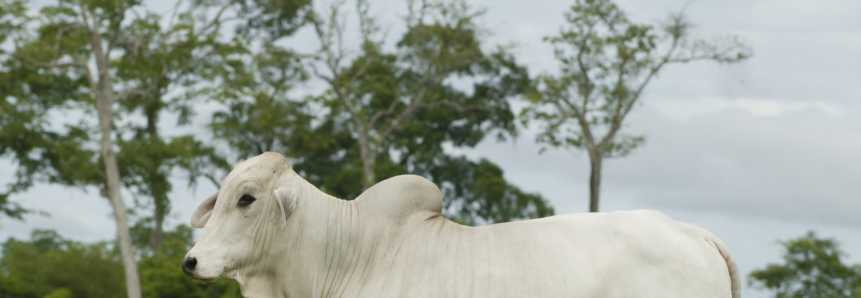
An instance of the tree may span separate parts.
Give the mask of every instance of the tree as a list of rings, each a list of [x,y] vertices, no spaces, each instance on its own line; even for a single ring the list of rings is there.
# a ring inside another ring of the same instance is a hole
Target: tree
[[[172,188],[169,178],[176,167],[188,171],[191,185],[208,168],[226,168],[228,163],[214,153],[214,149],[205,145],[191,135],[177,136],[166,136],[159,133],[158,124],[164,113],[175,113],[179,115],[177,125],[188,125],[193,114],[190,101],[181,94],[176,96],[167,96],[178,87],[192,86],[206,80],[205,73],[216,65],[218,56],[232,53],[237,47],[222,41],[221,30],[225,24],[225,11],[236,4],[229,2],[215,6],[209,3],[194,3],[186,8],[181,7],[182,1],[177,1],[172,14],[165,20],[158,14],[150,12],[134,20],[127,26],[119,44],[124,53],[115,63],[117,81],[121,83],[139,87],[120,102],[124,112],[131,115],[139,110],[146,120],[141,126],[131,123],[121,129],[132,133],[128,140],[119,135],[117,140],[120,150],[118,157],[121,162],[121,171],[124,186],[150,201],[145,204],[137,200],[138,205],[152,206],[153,216],[142,219],[154,226],[150,240],[151,252],[156,253],[163,237],[163,221],[171,211],[168,195]]]
[[[861,297],[861,265],[851,265],[844,264],[841,258],[847,255],[840,249],[837,240],[817,237],[814,232],[810,231],[805,235],[798,238],[780,242],[784,249],[783,264],[769,264],[763,269],[752,271],[749,276],[749,284],[775,291],[775,298],[810,298],[841,297],[853,298]]]
[[[538,194],[532,194],[524,192],[504,179],[502,169],[486,159],[482,159],[477,163],[462,157],[441,156],[439,165],[430,170],[430,175],[441,188],[445,203],[444,214],[448,218],[459,223],[472,226],[476,225],[498,223],[551,216],[555,213],[552,206]]]
[[[535,141],[554,147],[574,148],[587,151],[590,161],[590,212],[598,212],[602,165],[605,158],[623,157],[642,144],[645,138],[620,133],[625,119],[640,99],[647,85],[668,65],[704,60],[726,63],[734,63],[748,58],[752,53],[737,37],[731,37],[713,42],[690,39],[691,26],[683,12],[671,14],[668,21],[658,26],[633,23],[611,0],[578,0],[565,15],[568,27],[561,30],[559,35],[544,38],[555,47],[555,55],[560,64],[559,76],[541,75],[537,77],[534,89],[527,97],[531,105],[520,113],[525,125],[531,121],[543,123],[543,130]]]
[[[122,264],[116,251],[112,250],[109,242],[99,242],[91,244],[83,244],[65,239],[55,232],[46,230],[34,230],[29,241],[10,239],[3,245],[2,259],[0,259],[0,297],[25,297],[29,298],[54,297],[113,297],[122,296],[123,292]]]
[[[491,92],[476,92],[477,97],[470,97],[444,82],[457,76],[480,80],[492,80],[504,70],[488,68],[501,65],[493,62],[493,58],[508,57],[504,52],[487,55],[482,51],[479,36],[481,29],[474,20],[485,12],[474,10],[461,0],[448,3],[422,1],[418,3],[410,2],[410,13],[406,18],[407,31],[398,44],[399,54],[385,54],[378,39],[379,27],[368,13],[369,5],[366,0],[357,0],[357,9],[362,40],[360,48],[361,56],[349,63],[350,53],[343,41],[346,26],[341,19],[341,2],[333,5],[326,19],[319,14],[312,15],[312,22],[321,45],[317,59],[321,61],[325,70],[320,70],[315,64],[311,65],[314,74],[329,85],[334,102],[327,103],[331,108],[343,111],[350,119],[349,126],[355,136],[362,163],[364,189],[377,183],[375,168],[379,156],[384,153],[391,136],[403,127],[404,122],[422,110],[444,106],[453,112],[484,113],[486,119],[506,112],[508,107],[507,98],[512,95],[504,90],[486,90]],[[497,121],[498,128],[514,133],[513,124]],[[381,91],[382,84],[391,89]],[[372,76],[376,82],[368,81]]]
[[[15,59],[7,59],[9,74],[18,74],[8,81],[8,93],[19,100],[2,108],[12,113],[15,108],[20,116],[9,119],[8,127],[20,127],[0,143],[0,153],[14,151],[14,156],[19,165],[18,179],[0,199],[4,202],[10,193],[22,191],[31,185],[37,175],[46,173],[47,181],[75,185],[104,184],[104,171],[86,172],[92,176],[59,169],[70,167],[69,163],[55,157],[66,150],[56,150],[57,142],[63,141],[66,147],[86,147],[87,123],[67,128],[78,133],[63,137],[63,132],[47,130],[44,117],[59,110],[89,109],[84,105],[69,106],[68,101],[87,102],[80,97],[93,96],[103,82],[125,91],[108,106],[118,103],[128,115],[140,110],[146,119],[142,129],[132,122],[120,127],[124,117],[113,119],[109,126],[120,150],[116,155],[121,184],[143,197],[151,198],[151,204],[137,204],[153,206],[154,214],[148,221],[155,226],[150,242],[155,253],[160,242],[164,217],[171,211],[167,193],[172,189],[168,178],[174,168],[179,167],[188,171],[191,184],[209,167],[226,168],[226,162],[214,154],[214,150],[188,136],[167,137],[158,134],[157,123],[163,112],[179,112],[180,124],[187,123],[192,113],[187,101],[164,98],[173,87],[192,85],[202,79],[201,73],[212,64],[210,57],[231,52],[231,47],[219,42],[225,11],[237,4],[233,1],[213,8],[209,2],[194,2],[184,13],[180,11],[182,1],[178,1],[165,27],[159,14],[134,11],[136,18],[126,23],[124,14],[131,14],[137,3],[93,4],[66,2],[46,10],[42,20],[43,30],[32,40],[25,24],[28,19],[24,2],[13,2],[3,5],[6,18],[4,40],[11,32],[17,34]],[[64,155],[79,161],[79,166],[89,168],[102,161],[92,158],[92,151],[79,148]],[[105,66],[99,64],[95,72],[84,63],[93,57],[107,61],[107,81],[102,80],[103,72],[95,82],[91,74],[104,71]],[[103,42],[104,49],[94,49],[92,34],[103,34],[110,37],[109,42]],[[8,215],[19,218],[26,211],[16,205],[7,204]],[[60,85],[57,78],[65,75],[74,86]],[[99,5],[119,5],[111,15]],[[110,24],[101,32],[92,33],[101,25],[100,17]],[[29,68],[43,68],[49,71],[30,70],[31,76],[19,76]],[[119,55],[103,59],[98,54],[106,49],[109,57],[112,52]],[[25,52],[40,47],[49,49],[41,52]],[[81,96],[79,89],[89,89],[86,96]],[[50,105],[45,104],[44,96],[51,98]],[[129,132],[133,132],[130,139],[123,138]],[[72,63],[56,63],[68,60]],[[46,82],[38,85],[38,79]]]
[[[252,1],[194,1],[185,8],[182,1],[177,1],[170,17],[165,20],[158,13],[149,12],[133,21],[126,29],[121,44],[125,53],[116,63],[117,77],[125,84],[141,86],[121,103],[127,113],[142,112],[146,120],[143,126],[130,125],[126,128],[133,132],[129,140],[120,139],[123,181],[127,187],[143,197],[149,198],[153,209],[153,216],[142,220],[153,225],[150,241],[150,252],[156,253],[163,237],[163,220],[170,210],[170,201],[167,194],[173,188],[168,178],[175,167],[188,171],[190,184],[195,184],[199,176],[207,178],[217,186],[220,182],[213,174],[220,170],[229,170],[229,164],[209,146],[189,135],[168,137],[159,133],[157,123],[164,113],[175,113],[179,115],[177,125],[189,124],[196,98],[195,87],[206,84],[224,67],[225,58],[246,53],[249,39],[259,36],[282,36],[292,34],[302,23],[302,14],[309,2],[305,0],[273,1],[256,0]],[[229,25],[235,25],[237,36],[227,42],[222,31]],[[178,88],[186,88],[186,93],[168,97],[169,92]]]
[[[45,72],[78,77],[86,82],[83,87],[88,89],[98,121],[98,126],[101,139],[98,151],[103,170],[97,171],[103,195],[108,198],[112,206],[117,228],[118,239],[125,272],[128,298],[140,298],[140,284],[128,228],[128,221],[125,206],[120,193],[120,174],[116,153],[114,149],[112,120],[116,101],[136,89],[132,88],[119,92],[113,81],[111,55],[115,53],[116,47],[123,30],[122,24],[129,9],[140,2],[112,1],[91,2],[82,0],[61,0],[57,5],[44,7],[37,18],[38,28],[34,37],[24,34],[15,39],[15,58],[25,62],[31,66],[41,68]]]
[[[33,130],[34,126],[32,123],[39,118],[26,104],[17,105],[17,102],[4,98],[0,103],[0,115],[4,115],[0,120],[0,127],[5,128],[0,131],[0,156],[11,154],[25,158],[31,147],[33,146],[31,142],[16,141],[18,148],[13,148],[11,140],[16,136],[23,134],[21,130],[28,131]],[[7,2],[3,0],[0,4],[0,44],[4,43],[10,35],[20,30],[23,24],[21,20],[26,19],[26,8],[23,2],[17,1]],[[7,201],[10,194],[24,188],[28,185],[28,181],[22,181],[27,175],[19,172],[23,169],[19,167],[16,181],[8,185],[9,190],[0,193],[0,212],[11,218],[21,219],[22,215],[29,212],[18,204]],[[11,94],[15,91],[21,92],[20,88],[16,90],[15,86],[9,84],[10,71],[2,71],[0,75],[0,94]],[[0,57],[4,63],[3,68],[8,69],[8,54],[0,48]],[[13,95],[7,98],[15,98]]]
[[[299,55],[291,51],[265,44],[259,53],[252,53],[247,49],[242,56],[230,57],[223,62],[220,72],[219,87],[210,89],[205,95],[225,105],[227,109],[214,113],[210,126],[216,138],[225,141],[242,159],[271,151],[281,151],[291,148],[299,141],[315,141],[307,136],[310,124],[314,117],[306,113],[307,103],[290,99],[288,93],[295,85],[303,82],[307,79],[307,75],[302,67]]]
[[[215,97],[225,104],[225,109],[216,113],[210,127],[217,138],[227,142],[239,160],[268,151],[283,152],[290,160],[294,170],[327,193],[348,200],[356,197],[376,180],[409,173],[425,176],[438,184],[445,194],[445,216],[466,224],[485,224],[553,215],[553,209],[538,195],[525,193],[504,180],[502,170],[488,161],[474,162],[462,157],[451,156],[443,150],[446,143],[456,146],[474,146],[493,130],[514,134],[514,116],[506,100],[528,87],[528,74],[507,52],[500,51],[487,55],[480,51],[477,29],[465,15],[463,3],[460,5],[426,4],[421,14],[428,18],[447,9],[448,22],[427,24],[414,20],[412,29],[406,33],[399,44],[405,54],[385,53],[379,45],[365,42],[358,55],[347,55],[348,51],[335,44],[323,45],[330,52],[313,58],[323,59],[322,66],[327,71],[311,68],[311,78],[323,78],[330,89],[317,97],[297,98],[286,92],[307,79],[305,69],[322,65],[305,66],[306,58],[288,49],[267,46],[259,53],[227,62]],[[348,27],[340,21],[342,3],[336,3],[324,21],[317,12],[312,22],[323,42],[335,42]],[[459,75],[475,79],[471,92],[460,90],[430,74],[421,65],[433,59],[439,64],[466,63],[464,67],[443,72],[450,78]],[[373,25],[367,13],[367,3],[359,0],[358,5],[362,20],[360,26],[371,33]],[[450,38],[444,50],[434,50],[423,41]],[[414,91],[425,94],[416,104]],[[355,108],[356,114],[351,113],[350,103]],[[362,138],[369,142],[360,147]],[[356,127],[362,127],[363,133],[358,133]]]
[[[27,190],[37,180],[42,179],[54,182],[68,182],[68,177],[76,176],[83,179],[93,176],[93,171],[74,169],[79,161],[69,157],[89,154],[80,144],[90,138],[86,132],[74,127],[62,128],[50,127],[51,114],[66,107],[87,102],[89,98],[87,92],[81,92],[81,87],[85,82],[81,78],[61,73],[43,72],[39,69],[14,58],[13,54],[0,49],[0,98],[0,128],[0,156],[9,156],[17,163],[15,180],[7,185],[7,189],[0,193],[0,212],[12,218],[21,220],[23,215],[33,211],[24,209],[19,205],[8,200],[12,194]],[[21,34],[28,24],[26,1],[0,1],[0,43]]]
[[[118,297],[124,294],[124,284],[122,274],[122,266],[115,242],[103,241],[92,243],[83,243],[67,239],[52,230],[34,230],[29,240],[20,240],[12,238],[3,243],[0,258],[0,297],[33,298],[63,298]],[[165,231],[160,253],[142,257],[139,262],[142,284],[142,297],[152,298],[189,297],[194,298],[241,298],[238,283],[232,280],[222,279],[211,285],[205,285],[188,278],[177,266],[193,244],[193,230],[190,226],[180,225],[174,230]],[[137,225],[131,230],[138,252],[142,254],[150,248],[147,227]]]

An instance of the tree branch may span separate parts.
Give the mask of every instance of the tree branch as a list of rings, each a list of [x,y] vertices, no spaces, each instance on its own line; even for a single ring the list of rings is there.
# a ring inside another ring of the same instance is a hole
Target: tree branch
[[[375,143],[375,149],[382,145],[382,143],[393,131],[399,127],[405,118],[412,114],[420,108],[421,108],[422,104],[421,102],[426,93],[427,88],[421,88],[419,93],[410,105],[395,118],[389,126],[385,128],[378,138]]]
[[[176,21],[177,14],[181,5],[183,2],[183,0],[178,0],[175,5],[168,24],[167,29],[166,31],[169,32],[173,31],[175,21]]]
[[[583,56],[586,51],[588,38],[593,34],[593,26],[595,25],[590,24],[588,28],[587,34],[584,35],[585,37],[581,39],[581,42],[578,46],[577,64],[583,77],[584,82],[578,86],[579,92],[583,98],[582,112],[583,118],[588,111],[588,103],[590,100],[592,93],[591,84],[592,86],[592,81],[588,74],[589,69],[583,61]]]
[[[211,182],[218,188],[220,189],[221,184],[218,181],[212,174],[202,174],[200,175],[206,178]]]
[[[448,100],[440,100],[432,103],[424,104],[420,107],[425,108],[429,108],[436,107],[440,105],[444,105],[452,107],[461,112],[472,110],[489,110],[488,108],[480,104],[476,104],[464,106],[458,103]]]
[[[606,149],[609,144],[614,137],[616,133],[621,127],[621,123],[624,118],[623,109],[626,105],[626,98],[619,96],[616,100],[616,105],[614,113],[611,115],[612,121],[609,129],[600,142],[597,147],[601,154],[603,154],[603,150]],[[624,68],[630,59],[624,58],[619,65],[618,71],[619,73],[617,77],[616,89],[624,88],[623,80],[624,78]],[[629,103],[635,102],[637,98],[632,98]]]
[[[591,129],[586,119],[587,115],[585,110],[582,111],[565,96],[557,93],[557,99],[561,100],[571,109],[574,114],[574,117],[577,121],[580,127],[584,137],[587,141],[588,145],[592,148],[594,148],[595,142]],[[557,104],[557,108],[562,111],[561,105]],[[559,102],[556,100],[552,102]]]
[[[143,85],[141,85],[134,88],[127,90],[126,90],[115,96],[115,100],[120,100],[126,98],[126,97],[134,94],[139,95],[145,95],[144,89],[145,89]]]
[[[630,96],[630,100],[625,104],[624,109],[618,117],[613,122],[607,134],[602,140],[601,145],[603,147],[608,145],[610,140],[614,138],[621,126],[621,122],[628,114],[630,112],[642,93],[645,87],[663,66],[667,64],[678,46],[679,42],[683,36],[679,35],[673,35],[673,40],[671,46],[656,65],[651,68],[648,75],[646,77],[640,84],[632,96]],[[676,23],[675,26],[680,26],[680,19],[675,19]]]
[[[195,33],[195,36],[202,34],[202,32],[204,32],[216,24],[221,22],[220,18],[223,13],[232,5],[234,4],[233,1],[228,1],[225,5],[221,7],[214,17],[208,24],[201,28],[199,32]]]
[[[95,88],[95,82],[89,68],[84,61],[76,60],[71,62],[61,63],[47,62],[39,61],[30,57],[20,54],[20,52],[16,46],[15,56],[34,66],[42,68],[50,69],[63,68],[76,68],[84,70],[89,84],[91,88]]]
[[[371,118],[368,124],[369,127],[372,127],[379,118],[383,116],[389,115],[394,112],[395,107],[401,102],[401,93],[400,89],[395,89],[395,97],[392,102],[386,110],[376,112]]]
[[[114,33],[108,42],[107,47],[107,53],[110,53],[118,38],[121,34],[120,31],[120,27],[122,23],[125,18],[125,13],[129,6],[124,0],[122,3],[118,18],[112,25],[110,29]]]

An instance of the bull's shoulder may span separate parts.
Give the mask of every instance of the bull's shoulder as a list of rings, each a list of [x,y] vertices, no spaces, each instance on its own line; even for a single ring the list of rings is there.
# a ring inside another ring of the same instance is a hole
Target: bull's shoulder
[[[415,175],[399,175],[380,182],[363,192],[356,200],[366,211],[374,215],[387,217],[385,219],[402,222],[413,216],[420,216],[424,219],[440,215],[443,205],[441,192],[437,186],[426,178]]]

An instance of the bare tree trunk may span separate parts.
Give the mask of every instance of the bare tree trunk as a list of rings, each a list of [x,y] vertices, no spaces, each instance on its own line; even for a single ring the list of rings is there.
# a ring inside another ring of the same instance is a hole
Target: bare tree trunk
[[[590,156],[591,173],[590,180],[590,199],[589,212],[598,212],[599,201],[600,193],[601,173],[602,163],[603,156],[599,153],[594,153],[590,152],[589,156]]]
[[[97,106],[99,117],[99,124],[102,136],[101,143],[101,155],[105,165],[106,180],[105,183],[106,193],[112,205],[117,228],[117,234],[125,272],[127,292],[129,298],[141,298],[140,282],[139,278],[130,234],[125,206],[121,196],[119,187],[120,181],[120,177],[116,155],[113,149],[113,145],[111,137],[112,96],[105,92],[113,92],[108,88],[103,88],[99,91],[97,102]]]
[[[155,207],[153,218],[154,220],[154,226],[150,241],[152,251],[154,256],[159,254],[159,249],[161,244],[164,237],[163,224],[166,213],[168,213],[168,197],[165,195],[155,194],[154,192],[153,199]],[[151,189],[155,189],[152,186]]]
[[[158,188],[150,180],[150,189],[155,208],[153,217],[154,223],[153,232],[150,237],[150,247],[154,256],[159,254],[159,248],[163,238],[163,223],[165,215],[165,211],[167,202],[167,197],[163,197],[154,190]],[[145,112],[147,120],[147,126],[146,130],[149,135],[150,140],[158,140],[157,121],[157,109],[150,107],[145,107]],[[157,167],[151,174],[157,175],[158,173]],[[161,94],[156,94],[154,98],[161,98]],[[158,103],[153,102],[149,104],[154,105]],[[159,159],[159,163],[163,160]]]
[[[120,193],[120,174],[116,155],[113,149],[111,119],[112,121],[113,104],[115,100],[111,80],[109,51],[103,51],[102,42],[98,22],[94,22],[94,28],[89,34],[98,73],[98,82],[95,91],[100,130],[102,135],[100,152],[105,166],[105,191],[112,205],[117,228],[117,235],[124,268],[128,298],[142,298],[140,283],[125,206]]]
[[[154,218],[155,225],[151,237],[151,248],[154,255],[158,255],[160,246],[164,235],[163,228],[164,212],[157,210]]]
[[[150,237],[150,245],[154,256],[159,254],[159,248],[164,237],[163,226],[163,222],[165,217],[166,209],[167,197],[155,194],[153,196],[153,200],[155,207],[154,213],[153,217],[154,223],[153,231]]]

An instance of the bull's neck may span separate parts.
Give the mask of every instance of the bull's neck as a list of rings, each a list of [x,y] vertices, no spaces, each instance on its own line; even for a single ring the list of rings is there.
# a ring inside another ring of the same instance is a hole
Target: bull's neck
[[[301,274],[309,278],[305,284],[306,289],[302,291],[312,297],[339,297],[347,289],[349,285],[359,281],[362,275],[361,267],[366,263],[370,253],[367,249],[363,249],[367,242],[362,211],[355,201],[347,201],[330,196],[317,189],[308,182],[302,189],[303,195],[299,195],[303,202],[298,202],[298,209],[303,209],[299,232],[303,256],[309,258],[304,263]],[[288,286],[299,286],[295,284]]]
[[[362,254],[362,245],[365,236],[361,211],[355,202],[328,197],[329,208],[323,212],[325,217],[324,221],[326,225],[324,243],[316,243],[323,253],[320,260],[321,265],[317,278],[323,283],[315,283],[314,293],[320,295],[317,297],[340,297],[354,278],[360,278],[361,274],[355,274],[362,259],[367,260]]]

